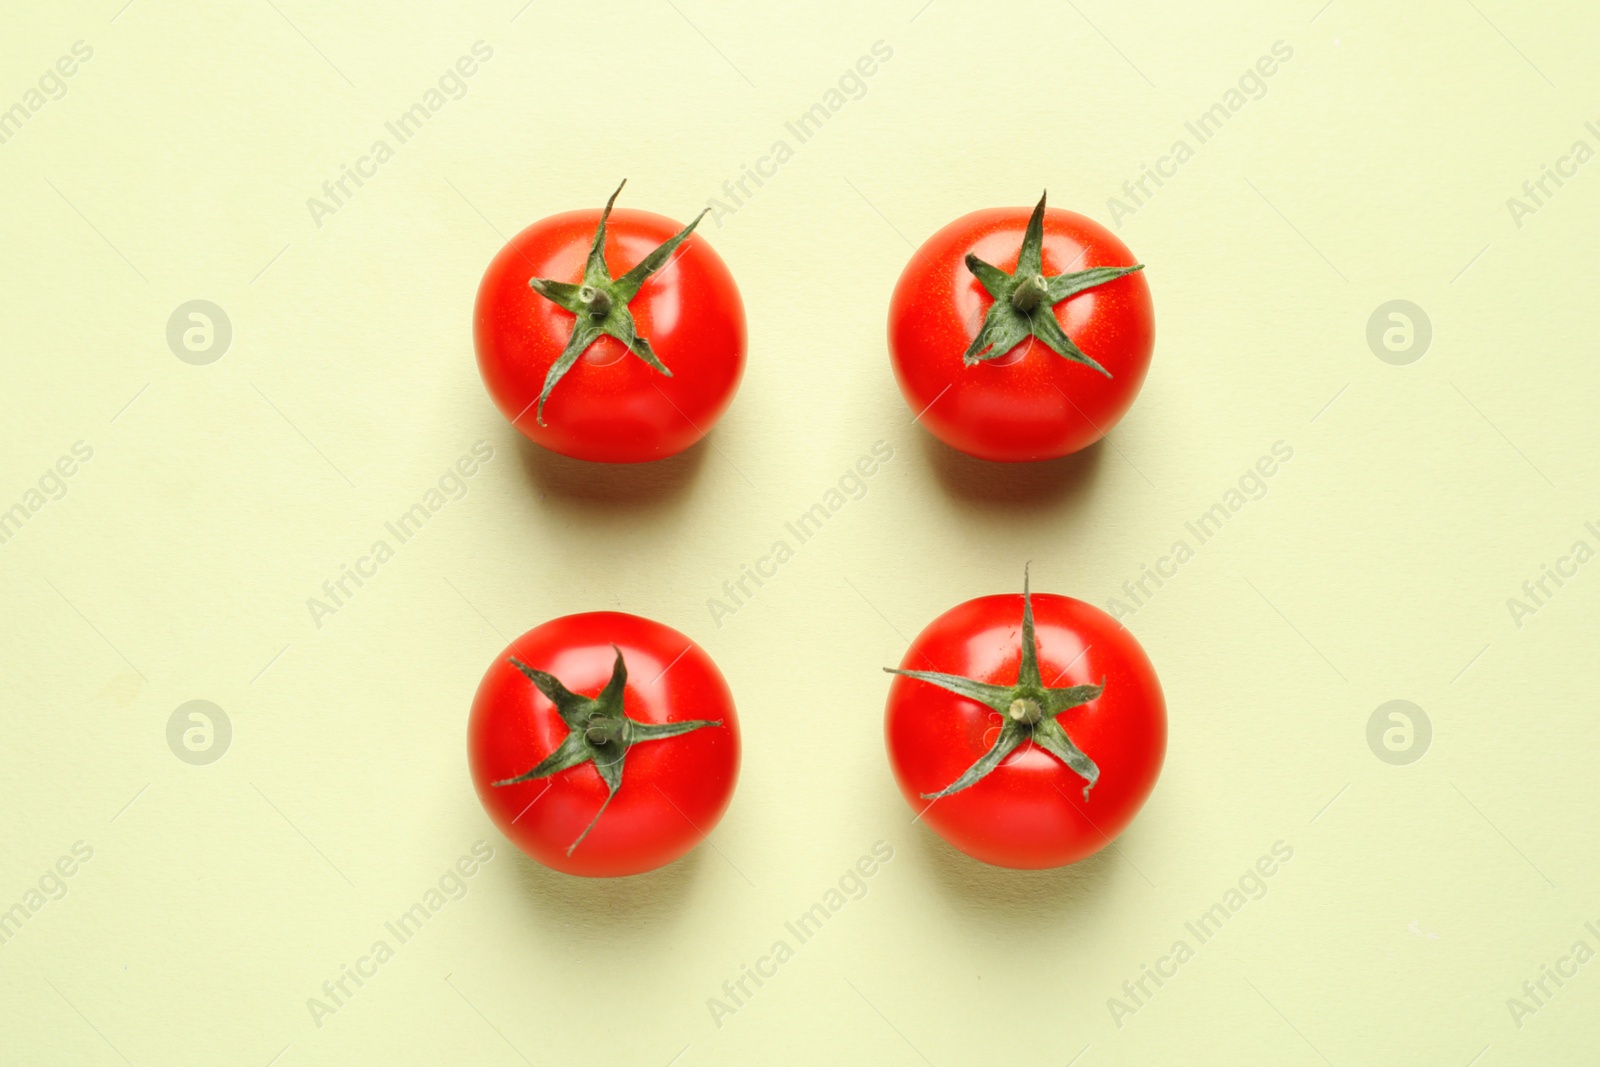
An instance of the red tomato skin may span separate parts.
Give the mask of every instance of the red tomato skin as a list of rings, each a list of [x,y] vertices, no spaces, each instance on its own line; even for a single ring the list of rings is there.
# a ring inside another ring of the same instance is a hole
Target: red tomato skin
[[[718,824],[733,794],[740,761],[740,734],[732,696],[717,666],[697,644],[676,630],[644,618],[620,612],[594,612],[557,618],[528,631],[497,656],[477,689],[468,726],[468,759],[478,797],[495,824],[518,848],[546,867],[580,877],[617,877],[647,872],[682,857]],[[543,778],[498,788],[490,783],[524,774],[557,747],[569,732],[553,706],[509,660],[511,656],[554,675],[574,693],[594,697],[611,677],[616,644],[629,668],[623,703],[628,717],[652,723],[698,719],[722,720],[723,724],[629,747],[620,789],[585,840],[568,857],[566,853],[606,798],[607,788],[591,762]]]
[[[575,317],[528,287],[532,276],[578,283],[600,215],[599,210],[578,210],[541,219],[514,236],[492,260],[480,284],[474,312],[474,340],[480,374],[499,411],[532,441],[558,453],[584,460],[621,463],[643,462],[672,456],[698,442],[727,409],[742,377],[746,348],[746,326],[742,301],[730,270],[697,230],[681,245],[669,263],[650,277],[629,305],[638,333],[647,339],[673,377],[661,375],[611,336],[599,337],[554,388],[544,407],[545,426],[536,421],[537,400],[547,373],[567,343]],[[608,220],[605,258],[612,277],[620,277],[683,226],[653,213],[617,207]]]
[[[1164,697],[1151,662],[1131,634],[1101,610],[1071,597],[1034,593],[1033,599],[1043,681],[1052,688],[1105,682],[1105,692],[1089,704],[1066,711],[1057,718],[1070,737],[1098,766],[1102,776],[1084,800],[1084,780],[1051,754],[1028,744],[1016,750],[985,778],[968,788],[930,803],[921,797],[951,784],[993,745],[1000,723],[998,712],[922,681],[895,675],[888,698],[885,733],[892,770],[901,792],[923,822],[956,848],[983,862],[1007,868],[1042,869],[1073,863],[1099,851],[1127,827],[1152,791],[1164,761],[1167,732]],[[1022,596],[1011,594],[980,597],[946,611],[917,636],[900,668],[953,673],[1001,685],[1015,684],[1020,663]]]
[[[1067,455],[1098,441],[1128,412],[1146,377],[1154,345],[1154,312],[1148,283],[1142,270],[1058,302],[1053,311],[1070,339],[1112,374],[1110,380],[1088,366],[1071,362],[1030,337],[1006,355],[969,368],[961,359],[993,301],[964,263],[969,252],[1008,272],[1014,272],[1030,209],[998,208],[972,212],[943,227],[917,250],[899,278],[891,299],[888,334],[892,366],[907,403],[928,430],[949,446],[982,459],[1005,462],[1037,461]],[[1042,254],[1043,273],[1052,275],[1104,266],[1130,266],[1139,262],[1118,238],[1091,219],[1068,210],[1046,208]]]

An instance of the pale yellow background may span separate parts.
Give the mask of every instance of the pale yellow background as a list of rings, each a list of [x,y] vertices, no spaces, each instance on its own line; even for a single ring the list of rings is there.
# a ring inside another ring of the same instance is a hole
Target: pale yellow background
[[[1597,118],[1593,8],[1471,0],[1193,5],[965,2],[773,5],[694,0],[588,5],[519,1],[329,7],[302,0],[7,5],[0,56],[0,106],[12,105],[79,39],[95,56],[0,152],[1,508],[81,439],[95,455],[1,551],[0,907],[10,907],[78,840],[95,854],[0,952],[0,1063],[13,1064],[981,1063],[1078,1064],[1576,1064],[1594,1059],[1600,964],[1591,964],[1518,1029],[1505,1003],[1597,921],[1594,626],[1600,567],[1585,569],[1519,629],[1505,603],[1598,520],[1593,291],[1600,171],[1585,168],[1519,228],[1505,204]],[[1116,849],[1069,870],[1029,874],[980,867],[912,823],[881,750],[885,666],[932,616],[969,596],[1015,590],[1030,559],[1036,587],[1106,603],[1280,439],[1295,458],[1128,623],[1157,664],[1170,702],[1171,748],[1158,791]],[[480,272],[505,238],[540,215],[599,203],[626,175],[625,205],[690,217],[882,39],[894,58],[738,212],[702,229],[738,278],[749,316],[749,373],[707,446],[642,470],[585,468],[526,446],[489,404],[473,365],[468,318]],[[1280,39],[1294,58],[1119,231],[1148,267],[1160,328],[1153,369],[1137,405],[1106,444],[1054,465],[999,470],[950,454],[910,422],[883,351],[886,298],[913,245],[965,210],[1038,198],[1109,221],[1107,202]],[[462,731],[474,685],[507,638],[553,616],[603,607],[638,612],[693,634],[723,667],[739,703],[747,747],[737,796],[708,844],[674,867],[633,881],[570,881],[526,862],[494,832],[469,788]],[[716,628],[705,605],[880,438],[896,457],[750,604]],[[343,609],[316,628],[305,604],[481,438],[496,458]],[[314,1026],[307,1004],[480,838],[497,857],[339,1012]],[[316,227],[305,204],[480,39],[494,57],[343,209]],[[895,858],[734,1016],[716,1026],[706,1005],[879,839]],[[1115,1026],[1107,1004],[1280,839],[1294,859],[1136,1015]],[[233,723],[232,747],[212,766],[188,766],[167,748],[167,718],[191,699],[215,701]],[[192,367],[167,349],[167,316],[196,297],[224,307],[235,335],[223,359]],[[1391,767],[1367,747],[1367,718],[1391,698],[1420,704],[1435,733],[1421,762]],[[1391,298],[1421,305],[1435,333],[1420,362],[1392,367],[1367,347],[1367,317]]]

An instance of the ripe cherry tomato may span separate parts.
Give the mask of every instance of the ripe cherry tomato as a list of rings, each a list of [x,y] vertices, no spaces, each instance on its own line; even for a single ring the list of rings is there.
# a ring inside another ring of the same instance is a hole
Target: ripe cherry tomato
[[[1109,844],[1134,818],[1155,785],[1166,750],[1166,706],[1153,666],[1131,634],[1107,614],[1077,599],[1056,595],[1029,596],[1025,578],[1024,595],[993,595],[966,601],[934,620],[913,642],[889,691],[885,730],[890,761],[901,792],[927,825],[955,847],[986,863],[1013,868],[1050,868],[1081,860]]]
[[[546,448],[580,459],[609,462],[640,462],[674,455],[699,441],[727,409],[742,375],[746,337],[743,304],[730,272],[706,240],[693,232],[698,218],[686,228],[660,215],[625,209],[612,212],[616,192],[603,211],[573,211],[545,218],[521,231],[495,256],[481,281],[474,314],[475,347],[481,375],[497,407],[527,437]]]
[[[915,252],[896,285],[891,302],[888,331],[891,359],[902,394],[923,425],[949,446],[980,458],[1008,462],[1040,460],[1067,455],[1099,440],[1130,408],[1146,376],[1154,344],[1154,315],[1148,283],[1128,248],[1106,229],[1080,214],[1046,207],[1043,197],[1031,215],[1023,208],[989,209],[967,214],[939,230]]]
[[[525,633],[496,658],[481,682],[472,707],[468,733],[469,761],[478,797],[499,829],[530,857],[555,870],[582,876],[623,876],[655,869],[684,855],[715,827],[729,803],[736,781],[740,755],[739,729],[731,694],[715,664],[695,642],[670,627],[626,613],[596,612],[556,618]]]

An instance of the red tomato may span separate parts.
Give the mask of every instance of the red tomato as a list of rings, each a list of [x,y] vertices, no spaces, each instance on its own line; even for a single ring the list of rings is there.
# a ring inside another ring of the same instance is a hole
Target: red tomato
[[[618,612],[595,612],[557,618],[525,633],[496,658],[477,689],[468,729],[469,762],[479,799],[500,830],[530,857],[555,870],[582,876],[623,876],[655,869],[685,854],[716,826],[730,801],[741,757],[738,725],[730,690],[711,658],[685,634],[647,619]]]
[[[612,211],[610,201],[604,211],[573,211],[545,218],[515,235],[492,260],[479,287],[474,316],[474,335],[479,371],[497,407],[526,437],[547,448],[582,460],[638,463],[674,455],[699,441],[727,409],[742,375],[746,337],[743,304],[731,274],[707,241],[687,228],[659,215],[627,209]]]
[[[1029,596],[988,595],[961,604],[935,619],[913,642],[889,691],[885,730],[892,771],[905,798],[935,832],[963,852],[992,865],[1028,869],[1056,867],[1083,859],[1109,844],[1134,818],[1155,785],[1166,750],[1166,706],[1153,666],[1131,634],[1107,614],[1077,599],[1056,595]]]
[[[1146,376],[1154,344],[1154,314],[1148,285],[1129,249],[1109,231],[1083,215],[1045,207],[1043,198],[1031,214],[1023,208],[988,209],[962,216],[936,233],[915,252],[896,285],[891,302],[888,331],[891,359],[902,394],[923,425],[949,446],[979,458],[1009,462],[1051,459],[1082,449],[1103,437],[1130,408]]]

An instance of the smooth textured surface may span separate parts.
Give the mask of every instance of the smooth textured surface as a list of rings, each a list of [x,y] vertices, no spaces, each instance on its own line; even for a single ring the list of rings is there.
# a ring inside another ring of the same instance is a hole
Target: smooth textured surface
[[[1600,1039],[1600,963],[1552,983],[1576,941],[1599,950],[1594,631],[1600,583],[1591,257],[1597,242],[1595,12],[1581,5],[1249,3],[1205,10],[1144,4],[734,3],[350,5],[115,1],[11,8],[0,56],[0,110],[21,103],[0,144],[0,300],[5,328],[0,508],[27,512],[1,545],[0,909],[23,907],[0,950],[0,1062],[103,1064],[987,1062],[998,1038],[1017,1062],[1048,1064],[1580,1064]],[[912,823],[881,749],[887,666],[935,615],[974,595],[1016,591],[1027,559],[1036,589],[1136,607],[1125,619],[1160,670],[1172,726],[1164,777],[1119,846],[1074,869],[1035,874],[981,868]],[[611,608],[651,616],[698,639],[729,678],[745,734],[740,790],[708,845],[652,877],[596,884],[547,874],[505,847],[474,799],[464,755],[467,707],[489,657],[528,626],[563,613]],[[624,176],[629,206],[684,219],[717,198],[702,230],[739,280],[751,351],[741,393],[706,444],[657,467],[598,471],[526,447],[485,396],[471,356],[471,302],[483,269],[508,235],[543,214],[599,205]],[[911,422],[884,353],[887,297],[914,244],[967,210],[1034,203],[1040,192],[1113,228],[1149,268],[1158,344],[1143,395],[1104,445],[1050,466],[1002,470],[953,455]],[[167,341],[168,317],[196,298],[226,310],[232,343],[216,361]],[[1409,766],[1384,746],[1375,709],[1410,700],[1431,720],[1431,748]],[[1369,318],[1392,299],[1425,309],[1432,342],[1420,361],[1396,366],[1405,324]],[[183,747],[195,699],[220,707],[232,728],[221,760]],[[70,76],[27,96],[79,40],[94,51]]]

